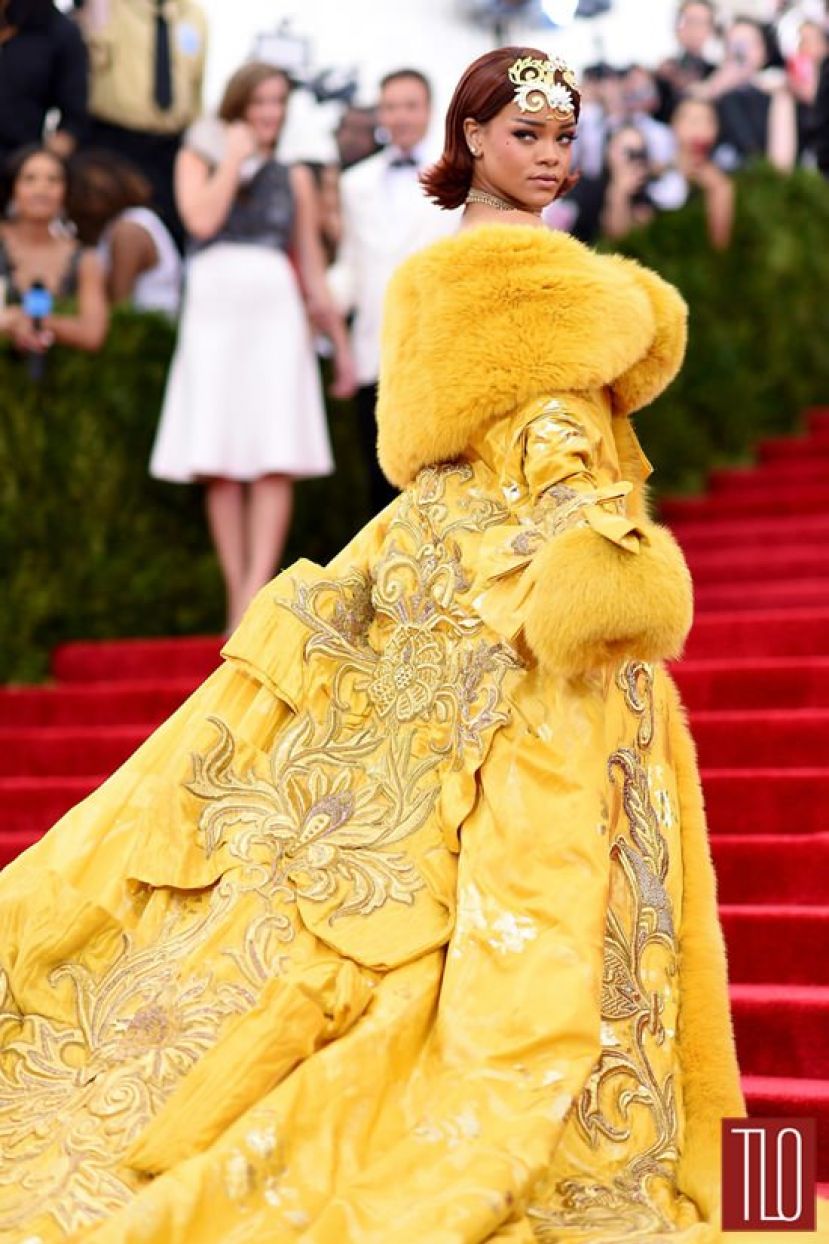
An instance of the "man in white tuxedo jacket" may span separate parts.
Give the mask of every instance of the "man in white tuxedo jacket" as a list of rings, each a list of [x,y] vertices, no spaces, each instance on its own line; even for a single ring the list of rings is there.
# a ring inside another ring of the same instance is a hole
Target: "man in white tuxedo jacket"
[[[371,504],[375,513],[397,495],[380,472],[376,456],[376,406],[382,311],[386,285],[397,266],[412,253],[457,229],[461,212],[445,212],[427,199],[418,180],[419,172],[440,154],[427,152],[424,145],[430,121],[431,93],[429,81],[418,70],[402,69],[386,75],[381,84],[378,112],[379,123],[389,136],[389,146],[349,169],[341,178],[342,239],[336,263],[329,272],[330,285],[343,312],[353,311],[352,342],[359,385],[356,402],[362,438],[369,471]]]

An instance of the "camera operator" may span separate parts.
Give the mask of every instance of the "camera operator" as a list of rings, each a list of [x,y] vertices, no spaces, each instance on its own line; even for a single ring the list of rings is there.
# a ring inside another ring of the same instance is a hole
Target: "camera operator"
[[[634,228],[650,223],[657,211],[649,189],[656,180],[656,172],[650,161],[645,137],[635,125],[625,124],[615,131],[608,141],[606,152],[605,185],[601,215],[601,233],[612,240],[622,238]]]
[[[723,150],[729,154],[731,167],[736,168],[752,157],[765,157],[782,172],[790,171],[794,166],[797,154],[797,125],[795,103],[787,84],[785,70],[768,64],[772,58],[769,37],[761,23],[748,18],[737,18],[726,33],[724,60],[718,69],[704,82],[693,88],[693,95],[716,102],[720,123],[720,137]]]

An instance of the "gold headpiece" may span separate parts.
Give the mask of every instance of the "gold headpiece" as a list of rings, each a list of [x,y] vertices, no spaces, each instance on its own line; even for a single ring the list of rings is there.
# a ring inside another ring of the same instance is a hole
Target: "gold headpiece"
[[[525,112],[539,112],[546,106],[562,119],[571,119],[575,113],[575,103],[573,92],[578,92],[578,84],[573,70],[559,57],[542,60],[531,57],[517,59],[508,70],[509,79],[515,86],[515,101],[519,109]]]

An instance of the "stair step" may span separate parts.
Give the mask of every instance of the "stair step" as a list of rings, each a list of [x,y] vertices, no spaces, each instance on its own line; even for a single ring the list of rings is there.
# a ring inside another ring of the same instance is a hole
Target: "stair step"
[[[778,708],[829,707],[829,656],[817,657],[767,658],[735,660],[686,660],[675,665],[671,672],[689,709],[725,709],[738,708],[763,710]]]
[[[750,495],[720,495],[664,500],[659,509],[665,521],[697,522],[729,517],[767,515],[770,509],[781,514],[793,515],[826,513],[829,508],[829,487],[817,485],[808,485],[802,487],[784,486]]]
[[[759,611],[784,608],[815,608],[824,609],[829,608],[829,574],[822,577],[804,578],[782,578],[765,581],[711,582],[695,583],[694,590],[695,609],[699,612],[732,610],[737,608],[741,611],[754,610]]]
[[[170,679],[203,679],[219,665],[222,642],[217,636],[173,639],[136,639],[105,641],[98,643],[73,643],[62,645],[54,652],[52,665],[53,675],[57,680],[71,682],[143,680],[156,682],[160,669]]]
[[[785,832],[795,836],[808,836],[829,831],[829,768],[766,768],[748,769],[703,767],[701,775],[711,834],[767,835]]]
[[[126,760],[151,732],[149,726],[132,724],[99,728],[75,727],[45,727],[16,730],[7,727],[0,729],[0,776],[61,777],[89,773],[111,773]]]
[[[713,583],[751,582],[760,584],[775,580],[810,579],[826,579],[829,583],[829,550],[825,544],[806,544],[801,540],[794,544],[772,546],[768,548],[744,549],[721,548],[717,550],[687,550],[686,557],[695,585],[701,586]]]
[[[829,831],[813,835],[769,834],[759,838],[755,835],[714,834],[710,840],[717,875],[719,900],[726,904],[819,904],[829,899]]]
[[[737,611],[702,613],[696,619],[686,647],[686,657],[694,659],[829,655],[829,608],[814,609],[780,609],[749,612]]]
[[[829,757],[829,708],[803,708],[799,709],[766,709],[761,712],[740,709],[728,710],[696,710],[691,715],[692,731],[702,766],[739,768],[774,767],[820,767]]]
[[[2,829],[0,833],[0,871],[20,854],[38,841],[41,836],[38,832],[16,833]]]
[[[803,610],[810,608],[829,609],[829,575],[824,578],[781,578],[764,582],[750,580],[734,583],[696,583],[693,593],[696,613],[722,612],[726,610],[747,613],[788,608]]]
[[[729,988],[740,1067],[745,1074],[772,1076],[782,1067],[796,1075],[829,1080],[829,1042],[826,1038],[829,1028],[829,986],[793,986],[735,984]]]
[[[720,519],[703,524],[679,522],[670,524],[675,536],[685,550],[732,548],[736,551],[751,548],[767,549],[781,544],[792,545],[800,541],[817,545],[829,538],[829,513],[803,516],[787,516]]]
[[[761,462],[789,461],[796,460],[811,461],[818,457],[829,456],[829,440],[822,433],[818,436],[797,436],[773,438],[762,441],[758,448],[758,457]]]
[[[14,776],[0,778],[0,806],[2,810],[2,830],[10,834],[41,834],[49,828],[72,807],[86,797],[105,780],[104,774],[99,776],[27,777]]]
[[[745,1075],[741,1078],[749,1115],[756,1117],[791,1118],[810,1117],[817,1119],[817,1180],[829,1180],[829,1080],[775,1076]]]
[[[713,496],[744,495],[761,488],[765,489],[767,498],[778,485],[789,486],[793,484],[829,486],[829,457],[824,456],[805,461],[786,461],[717,469],[710,474],[708,484]]]
[[[107,682],[85,685],[67,685],[33,688],[16,688],[0,689],[0,726],[34,727],[83,724],[88,727],[118,725],[126,722],[157,725],[167,718],[192,692],[197,684],[194,678],[162,681],[143,680],[124,682]]]
[[[829,906],[746,904],[720,904],[720,914],[727,945],[730,978],[733,983],[820,985],[829,985]]]

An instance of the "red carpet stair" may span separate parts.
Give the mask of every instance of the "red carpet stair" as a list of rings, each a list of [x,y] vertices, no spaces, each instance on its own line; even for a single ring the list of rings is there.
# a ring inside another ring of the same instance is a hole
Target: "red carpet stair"
[[[702,768],[728,953],[737,1041],[749,1110],[756,1115],[817,1117],[820,1181],[829,1181],[829,720],[829,412],[813,412],[807,437],[764,443],[756,468],[716,472],[707,497],[665,503],[662,513],[684,547],[696,581],[697,619],[684,659],[675,672],[690,714]]]
[[[686,551],[697,584],[697,622],[676,676],[691,714],[702,767],[729,959],[738,1047],[750,1109],[757,1115],[817,1116],[820,1141],[819,1179],[829,1182],[829,815],[829,411],[813,413],[808,437],[764,443],[756,468],[716,472],[706,498],[668,502],[663,511]],[[52,688],[0,690],[0,867],[36,838],[68,807],[93,790],[218,662],[219,642],[213,639],[70,644],[55,653]]]

